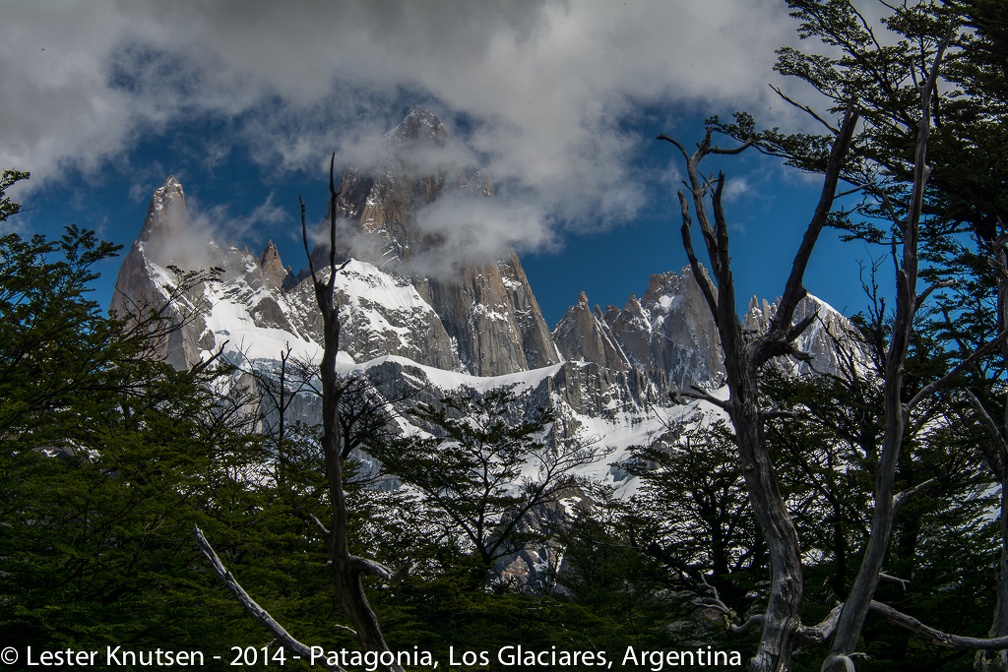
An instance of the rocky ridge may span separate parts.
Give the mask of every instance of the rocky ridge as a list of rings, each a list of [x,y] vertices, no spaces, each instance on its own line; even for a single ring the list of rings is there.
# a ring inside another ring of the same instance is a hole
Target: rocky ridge
[[[336,281],[343,322],[340,365],[346,373],[364,375],[386,396],[431,401],[456,388],[477,391],[499,385],[515,386],[528,408],[545,405],[555,408],[560,432],[606,442],[620,450],[662,430],[656,408],[671,407],[670,391],[687,387],[718,388],[724,379],[717,332],[691,270],[654,275],[642,297],[631,296],[623,307],[592,307],[583,293],[552,331],[548,328],[518,257],[511,251],[496,260],[475,259],[434,275],[411,265],[412,258],[438,248],[440,238],[417,225],[416,211],[455,190],[464,190],[469,198],[494,198],[493,183],[484,170],[431,166],[425,157],[445,143],[448,131],[433,114],[417,108],[386,137],[388,160],[376,169],[347,169],[340,177],[337,213],[340,224],[337,259],[347,262]],[[111,309],[123,315],[163,304],[174,281],[170,266],[221,267],[221,281],[197,286],[183,299],[190,307],[204,305],[208,309],[170,336],[161,353],[176,367],[189,366],[221,348],[236,364],[274,366],[285,348],[305,359],[319,358],[322,326],[309,276],[285,266],[271,241],[259,255],[214,241],[193,241],[182,186],[171,176],[153,195],[141,234],[123,260]],[[830,331],[810,329],[799,345],[811,349],[815,366],[830,366]],[[746,327],[758,330],[772,314],[772,304],[751,304]],[[317,267],[328,265],[329,249],[321,244],[311,253]],[[597,478],[612,478],[607,464],[588,468]],[[809,299],[799,311],[827,309]]]

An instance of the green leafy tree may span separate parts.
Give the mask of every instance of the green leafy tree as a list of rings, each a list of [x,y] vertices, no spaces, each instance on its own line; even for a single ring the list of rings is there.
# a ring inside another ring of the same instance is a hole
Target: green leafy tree
[[[633,458],[624,464],[629,473],[639,478],[641,487],[629,502],[629,512],[622,524],[638,547],[667,568],[669,585],[681,590],[693,591],[702,600],[732,612],[745,613],[748,605],[745,595],[754,589],[753,569],[765,569],[766,550],[757,534],[734,448],[734,438],[724,419],[705,418],[698,414],[687,421],[671,423],[664,435],[648,446],[633,448]]]
[[[534,542],[543,541],[543,527],[530,525],[532,514],[548,506],[556,506],[562,498],[572,495],[585,483],[573,470],[599,457],[600,449],[551,435],[553,416],[549,409],[540,408],[523,417],[515,417],[515,409],[522,406],[513,390],[499,387],[477,397],[457,396],[446,398],[438,407],[420,404],[413,412],[413,417],[430,431],[414,434],[391,444],[377,454],[385,469],[418,492],[414,504],[430,512],[432,528],[443,542],[475,560],[474,582],[481,586],[501,559],[526,550]]]
[[[188,533],[195,520],[216,520],[225,493],[243,490],[232,475],[255,456],[257,442],[246,433],[233,404],[216,396],[212,384],[220,373],[214,360],[186,371],[175,371],[153,356],[157,339],[172,327],[158,312],[133,323],[105,316],[88,294],[96,264],[116,251],[113,245],[98,241],[94,234],[71,226],[58,240],[9,234],[0,238],[0,525],[0,628],[21,643],[49,649],[61,646],[88,647],[98,644],[206,646],[228,639],[227,628],[210,628],[213,621],[230,611],[218,601],[199,599],[209,574],[199,564]],[[203,280],[205,275],[187,275],[181,284]],[[4,205],[5,217],[17,211],[17,206]]]
[[[591,639],[607,651],[619,652],[629,644],[643,650],[695,647],[714,643],[724,638],[724,632],[714,620],[696,617],[695,592],[682,590],[682,583],[675,579],[670,581],[668,564],[664,558],[656,559],[648,549],[638,548],[638,529],[627,520],[624,503],[599,496],[591,509],[582,511],[558,535],[563,551],[563,565],[557,579],[563,593],[599,621],[589,632]]]
[[[898,41],[883,46],[862,14],[845,2],[792,2],[805,36],[819,38],[836,50],[840,57],[809,56],[793,49],[782,50],[781,71],[801,77],[834,102],[833,112],[858,98],[866,120],[847,179],[868,197],[845,218],[836,219],[851,236],[903,251],[900,259],[895,256],[898,294],[883,343],[886,423],[875,472],[875,507],[865,558],[833,639],[834,666],[839,667],[856,645],[860,624],[869,610],[883,561],[901,555],[907,563],[926,519],[913,501],[900,512],[900,500],[888,483],[905,484],[904,494],[916,491],[929,466],[929,449],[942,449],[941,433],[917,434],[929,418],[961,414],[955,404],[963,399],[964,374],[990,366],[982,361],[998,356],[1006,322],[995,318],[993,292],[1002,296],[1006,286],[981,268],[992,264],[996,277],[1005,262],[999,221],[1003,220],[1006,177],[1003,147],[1005,114],[1004,58],[1006,5],[984,0],[925,2],[895,8],[886,25]],[[941,638],[948,646],[996,649],[1006,633],[1003,612],[999,607],[990,641]],[[989,408],[973,402],[971,414],[988,429],[988,446],[996,448],[1000,439],[992,435]],[[925,634],[891,609],[878,609],[892,623]],[[975,458],[960,466],[966,480],[976,477]],[[953,282],[972,288],[943,294]],[[929,311],[924,303],[930,297],[936,308]],[[914,351],[926,347],[924,358]]]
[[[948,351],[958,361],[963,361],[1008,328],[1008,263],[1005,248],[1005,223],[1008,218],[1008,159],[1004,150],[1008,125],[1008,30],[1008,5],[990,0],[957,0],[946,3],[950,11],[958,12],[970,30],[963,32],[960,49],[944,74],[950,85],[937,120],[932,154],[935,158],[933,185],[927,204],[937,226],[957,233],[928,249],[929,277],[934,283],[955,284],[938,297],[939,306],[930,327],[948,343]],[[1008,347],[1004,342],[995,352],[967,367],[956,413],[961,424],[972,427],[974,442],[989,478],[1002,489],[998,530],[1000,545],[996,607],[988,635],[994,639],[1008,636],[1008,472],[1003,380]],[[983,670],[1008,670],[1008,650],[979,652],[976,667]]]
[[[6,192],[12,186],[20,181],[26,180],[31,176],[28,172],[11,169],[5,169],[0,176],[0,222],[4,222],[11,216],[15,215],[20,212],[21,208],[20,204],[11,200]]]

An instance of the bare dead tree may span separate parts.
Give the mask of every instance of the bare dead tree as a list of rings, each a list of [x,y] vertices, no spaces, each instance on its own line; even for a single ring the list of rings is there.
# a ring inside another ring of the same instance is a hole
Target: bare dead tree
[[[896,306],[885,362],[883,389],[885,427],[879,459],[876,468],[871,529],[860,568],[845,602],[834,633],[829,654],[823,665],[823,671],[842,672],[853,665],[850,657],[854,652],[879,581],[897,509],[908,493],[894,493],[896,471],[905,428],[913,407],[952,380],[950,375],[925,387],[908,404],[903,401],[904,368],[913,331],[915,315],[932,288],[917,294],[919,229],[922,216],[924,191],[930,172],[926,157],[931,121],[931,104],[943,55],[954,34],[954,28],[949,28],[935,55],[926,81],[920,87],[920,111],[909,207],[904,217],[898,217],[894,208],[890,210],[901,234],[902,256],[897,269]]]
[[[745,334],[735,313],[735,295],[729,263],[727,228],[721,203],[724,174],[713,180],[700,177],[699,161],[712,154],[736,154],[757,143],[751,139],[732,149],[712,147],[710,131],[692,155],[675,139],[659,136],[675,145],[686,159],[689,192],[713,271],[714,282],[706,279],[692,245],[690,203],[680,191],[683,245],[721,335],[729,397],[721,403],[709,395],[696,394],[722,406],[733,422],[744,477],[754,513],[769,546],[771,561],[771,589],[765,613],[734,629],[743,631],[758,623],[763,625],[762,637],[750,670],[789,670],[791,652],[797,643],[830,641],[830,649],[822,668],[827,672],[854,670],[855,649],[869,611],[894,624],[950,648],[991,650],[1003,648],[1008,639],[996,636],[986,639],[962,637],[939,631],[872,599],[879,581],[885,577],[882,569],[894,522],[901,505],[928,483],[895,493],[895,477],[904,434],[913,410],[954,383],[961,373],[1005,344],[1008,333],[1003,329],[945,374],[904,400],[904,370],[917,312],[941,283],[932,284],[918,293],[918,250],[925,187],[930,173],[926,155],[940,63],[956,31],[952,25],[934,51],[921,82],[915,79],[920,105],[915,118],[905,110],[899,113],[915,122],[917,134],[908,202],[901,210],[891,202],[892,195],[867,183],[855,186],[877,197],[882,210],[888,213],[895,231],[892,244],[897,280],[896,312],[884,350],[883,371],[884,429],[877,453],[871,526],[862,561],[846,601],[815,627],[802,626],[799,616],[802,602],[800,547],[780,494],[763,438],[763,421],[770,415],[761,406],[756,371],[773,357],[794,353],[793,342],[816,316],[793,322],[795,306],[805,293],[801,283],[808,258],[833,204],[859,114],[849,101],[839,128],[826,124],[833,136],[819,203],[796,255],[776,314],[764,334]],[[704,199],[711,194],[710,207]]]
[[[996,479],[1000,487],[998,527],[1001,547],[999,559],[997,593],[995,612],[989,635],[992,639],[1008,637],[1008,403],[1001,410],[1001,422],[997,421],[991,411],[973,392],[967,389],[965,393],[983,437],[978,443],[978,448],[988,469]],[[989,263],[997,277],[995,328],[1000,333],[1008,330],[1008,254],[1005,249],[1008,244],[1008,234],[1003,233],[998,238],[988,243]],[[1008,668],[1008,649],[978,652],[974,666],[981,672],[1005,672]],[[1002,362],[1008,362],[1008,341],[1001,343],[999,352]],[[979,377],[982,373],[978,365],[974,371]],[[1003,231],[1003,223],[999,223]]]
[[[210,562],[214,570],[243,607],[272,633],[278,642],[293,654],[299,656],[304,660],[312,660],[311,648],[295,638],[248,594],[222,562],[200,528],[196,525],[194,532],[198,546]],[[334,672],[344,672],[344,668],[337,665],[330,665],[323,662],[324,667]]]
[[[389,444],[398,437],[393,420],[397,413],[396,405],[408,399],[409,395],[405,389],[382,394],[364,375],[354,375],[344,380],[340,402],[340,414],[341,434],[343,442],[342,457],[347,460],[355,451],[375,451],[375,447]]]
[[[688,197],[682,190],[678,193],[683,221],[681,235],[690,265],[718,328],[723,349],[729,397],[719,404],[728,414],[734,427],[742,471],[755,517],[767,543],[770,561],[771,585],[766,611],[758,618],[763,627],[761,641],[749,667],[753,672],[789,669],[792,652],[798,641],[803,596],[801,550],[795,527],[779,488],[763,430],[767,411],[761,405],[757,370],[772,358],[784,355],[804,356],[793,347],[794,340],[816,319],[815,313],[792,325],[795,308],[806,293],[802,281],[811,253],[831,211],[844,162],[849,151],[859,115],[851,105],[847,111],[832,146],[819,201],[796,255],[777,310],[765,334],[746,333],[736,311],[736,295],[730,261],[728,227],[722,204],[725,175],[721,172],[713,183],[700,175],[700,162],[709,155],[738,154],[756,144],[753,138],[734,148],[723,149],[713,145],[711,128],[692,154],[680,142],[664,134],[658,137],[673,144],[686,160]],[[690,200],[710,259],[714,281],[704,271],[692,244]],[[711,194],[710,207],[705,199]]]
[[[301,362],[293,355],[291,346],[288,342],[279,354],[279,367],[266,367],[254,361],[245,352],[241,355],[244,360],[243,371],[252,377],[259,395],[257,415],[263,432],[272,443],[276,451],[276,465],[274,471],[274,477],[278,485],[283,488],[287,479],[288,466],[291,459],[290,443],[292,442],[289,414],[291,407],[300,394],[312,389],[310,374],[305,363]]]
[[[391,570],[377,562],[355,556],[350,552],[348,534],[348,511],[345,491],[339,402],[343,386],[339,378],[336,365],[340,335],[339,305],[335,297],[335,277],[346,265],[336,263],[337,205],[339,194],[334,183],[334,154],[331,159],[329,180],[330,200],[329,210],[330,220],[329,263],[328,276],[314,267],[308,242],[304,200],[300,199],[303,244],[309,259],[309,267],[317,302],[323,318],[323,355],[320,367],[323,419],[322,449],[329,495],[330,517],[328,528],[318,524],[326,539],[332,580],[343,608],[354,629],[361,644],[365,649],[380,652],[389,651],[376,616],[368,601],[362,582],[363,575],[372,575],[387,581],[393,577]],[[396,665],[391,668],[401,672],[401,668]]]
[[[349,514],[344,484],[343,455],[340,416],[340,396],[345,386],[339,379],[336,365],[340,334],[339,304],[335,296],[335,278],[348,262],[336,264],[337,201],[339,194],[334,184],[334,154],[330,163],[329,185],[330,197],[330,230],[328,275],[321,269],[315,268],[308,242],[305,202],[299,197],[303,240],[317,302],[323,318],[323,355],[319,371],[323,404],[323,421],[322,448],[330,510],[328,526],[313,517],[326,542],[331,580],[344,611],[362,647],[369,651],[390,652],[377,619],[365,593],[362,578],[369,574],[387,582],[393,579],[393,572],[380,563],[350,553],[348,527]],[[249,596],[221,562],[198,526],[195,530],[197,542],[217,573],[247,611],[266,626],[287,649],[303,657],[310,649],[293,637]],[[385,668],[395,672],[404,672],[397,663]]]

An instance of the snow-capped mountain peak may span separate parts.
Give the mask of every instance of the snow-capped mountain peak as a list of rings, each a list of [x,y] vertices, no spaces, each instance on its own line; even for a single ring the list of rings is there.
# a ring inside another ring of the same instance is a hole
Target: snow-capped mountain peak
[[[484,171],[448,177],[434,168],[412,173],[401,166],[376,173],[350,167],[341,174],[337,211],[340,271],[335,283],[342,324],[340,366],[347,375],[365,375],[378,393],[410,403],[422,400],[433,403],[460,386],[477,395],[497,386],[519,384],[526,409],[553,407],[558,419],[557,432],[605,441],[620,451],[660,421],[653,409],[672,407],[671,392],[696,386],[714,390],[725,378],[717,330],[691,268],[653,275],[640,298],[633,294],[623,306],[593,307],[584,292],[551,332],[546,325],[531,286],[513,250],[494,260],[464,260],[437,273],[424,272],[409,263],[417,255],[437,256],[444,240],[417,228],[416,211],[443,197],[446,190],[476,186],[471,198],[493,198],[493,185]],[[186,367],[218,351],[241,367],[255,365],[274,371],[287,348],[297,358],[317,362],[321,352],[321,321],[310,276],[285,266],[272,241],[257,255],[220,241],[194,239],[181,184],[171,176],[153,195],[140,236],[122,262],[112,309],[121,315],[159,308],[175,278],[168,265],[223,268],[220,282],[200,284],[178,299],[188,307],[207,306],[164,340],[161,354],[176,367]],[[436,143],[445,137],[444,125],[427,111],[416,108],[390,136],[399,142],[418,137]],[[798,343],[827,366],[833,330],[813,325]],[[756,301],[745,318],[747,329],[762,329],[776,308]],[[329,251],[321,246],[312,253],[316,269],[328,267]],[[809,298],[800,310],[818,310],[825,319],[833,310]],[[599,465],[599,477],[613,477],[607,465]]]

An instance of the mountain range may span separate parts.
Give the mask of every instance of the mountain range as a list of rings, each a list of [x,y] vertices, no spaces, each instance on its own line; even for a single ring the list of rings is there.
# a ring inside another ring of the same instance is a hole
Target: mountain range
[[[553,408],[559,432],[606,445],[616,452],[606,462],[583,468],[593,478],[621,482],[621,470],[610,466],[628,447],[661,433],[669,416],[688,417],[698,405],[675,406],[671,393],[695,387],[717,394],[725,379],[717,330],[690,269],[653,275],[641,297],[631,295],[624,306],[593,307],[583,292],[552,329],[547,326],[518,256],[510,248],[495,257],[453,258],[438,269],[429,263],[447,243],[443,231],[425,224],[431,204],[496,198],[491,177],[483,170],[443,165],[431,160],[449,139],[445,125],[427,110],[416,108],[385,137],[385,160],[376,166],[345,169],[340,176],[336,214],[339,225],[336,258],[343,266],[336,281],[342,327],[339,366],[344,374],[364,376],[386,399],[433,401],[459,388],[474,394],[492,388],[512,385],[527,412],[545,405]],[[321,359],[321,323],[309,274],[284,264],[272,240],[259,255],[212,239],[201,240],[191,226],[181,183],[171,176],[154,193],[140,235],[123,260],[110,310],[123,315],[163,305],[177,279],[172,268],[219,268],[219,281],[201,283],[174,301],[179,315],[185,309],[194,314],[162,344],[162,355],[176,367],[187,367],[219,350],[241,370],[276,371],[283,352],[306,361]],[[835,364],[833,325],[845,323],[837,312],[810,296],[798,312],[819,311],[821,319],[797,344],[812,356],[812,366],[827,370]],[[766,324],[775,307],[753,298],[744,319],[753,331]],[[311,252],[316,268],[329,266],[328,235]],[[306,400],[299,411],[307,420],[318,412],[318,405]]]

